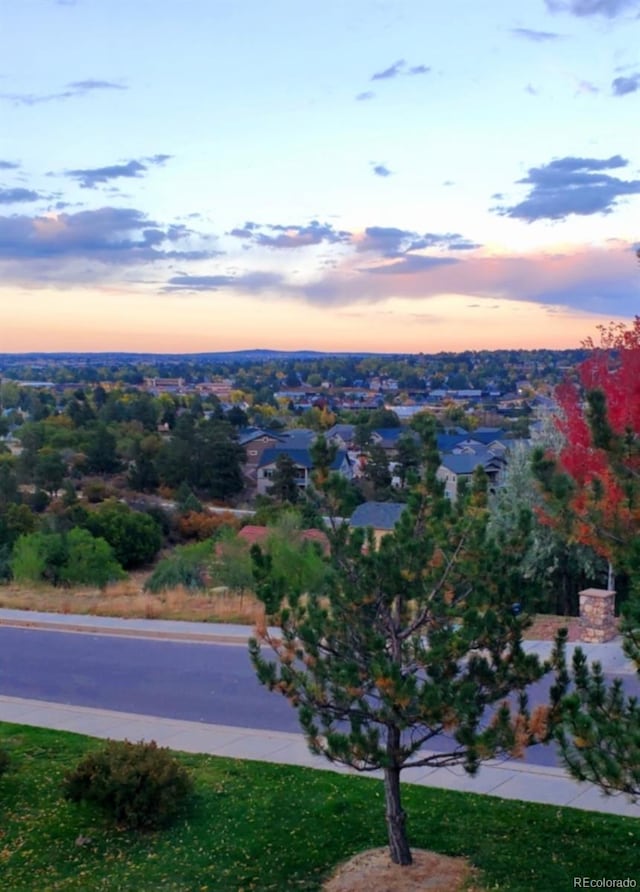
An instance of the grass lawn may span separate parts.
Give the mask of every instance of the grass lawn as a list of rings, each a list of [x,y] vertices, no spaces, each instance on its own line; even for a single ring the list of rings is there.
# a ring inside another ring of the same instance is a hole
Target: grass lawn
[[[195,774],[196,793],[191,810],[169,830],[140,835],[110,829],[99,814],[61,800],[59,782],[65,770],[75,765],[86,749],[101,746],[100,742],[79,735],[0,723],[0,745],[10,752],[10,769],[0,780],[0,884],[8,892],[53,892],[61,889],[82,892],[225,892],[317,890],[334,865],[358,851],[386,844],[382,787],[379,781],[308,769],[185,754],[178,756]],[[640,820],[406,785],[404,791],[412,844],[447,854],[467,856],[480,871],[485,889],[518,892],[557,892],[574,888],[573,876],[640,879]],[[84,845],[75,844],[80,835],[91,839]]]

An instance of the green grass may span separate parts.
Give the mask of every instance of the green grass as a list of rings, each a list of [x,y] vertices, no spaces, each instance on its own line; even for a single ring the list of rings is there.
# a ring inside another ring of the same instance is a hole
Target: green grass
[[[60,778],[88,749],[101,743],[79,735],[0,723],[0,743],[12,756],[9,771],[0,778],[0,885],[6,892],[67,892],[225,892],[317,890],[334,865],[358,851],[386,844],[382,787],[376,780],[271,764],[182,754],[178,757],[193,771],[197,792],[190,811],[169,830],[141,835],[111,829],[99,814],[64,801],[60,794]],[[485,889],[518,892],[572,889],[574,876],[639,879],[640,820],[406,785],[404,791],[412,845],[452,855],[466,855],[481,872]],[[77,836],[91,837],[90,844],[76,846]]]

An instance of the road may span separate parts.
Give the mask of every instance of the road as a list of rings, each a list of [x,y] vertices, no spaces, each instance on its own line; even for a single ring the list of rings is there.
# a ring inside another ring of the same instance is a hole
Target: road
[[[299,731],[295,713],[283,698],[269,693],[257,681],[246,647],[126,638],[64,632],[9,628],[0,628],[0,693],[11,696],[187,720],[270,730]]]
[[[244,646],[125,638],[66,632],[0,627],[0,694],[17,697],[192,721],[266,730],[300,732],[297,714],[282,697],[272,694],[259,684]],[[539,765],[559,764],[553,747],[536,746],[528,750],[526,762]],[[547,701],[548,682],[542,682],[530,688],[530,704]],[[447,738],[429,742],[430,749],[449,749]],[[636,681],[629,680],[635,694]]]

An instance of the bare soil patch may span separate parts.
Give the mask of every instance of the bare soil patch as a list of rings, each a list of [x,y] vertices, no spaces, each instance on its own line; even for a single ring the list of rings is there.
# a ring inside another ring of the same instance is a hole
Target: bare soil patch
[[[412,849],[413,863],[408,866],[398,866],[391,861],[388,849],[384,847],[361,852],[339,866],[322,888],[324,892],[482,892],[473,868],[466,859],[447,856],[426,850]]]

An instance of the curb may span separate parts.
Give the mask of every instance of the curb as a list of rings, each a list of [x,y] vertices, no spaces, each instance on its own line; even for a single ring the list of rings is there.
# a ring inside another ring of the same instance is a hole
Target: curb
[[[39,620],[26,620],[0,618],[0,627],[28,629],[83,634],[92,634],[113,637],[121,637],[176,641],[183,641],[208,644],[244,645],[249,641],[242,636],[230,635],[214,632],[210,634],[200,634],[196,632],[185,632],[111,627],[106,628],[101,625],[55,622],[50,622]]]

